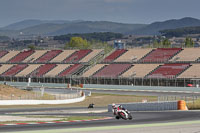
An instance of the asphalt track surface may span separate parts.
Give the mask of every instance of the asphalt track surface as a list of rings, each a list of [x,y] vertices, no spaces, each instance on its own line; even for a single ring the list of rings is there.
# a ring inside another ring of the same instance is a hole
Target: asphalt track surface
[[[0,132],[24,131],[39,130],[55,129],[72,128],[83,128],[95,127],[112,126],[133,125],[144,124],[163,123],[174,122],[189,121],[200,120],[200,111],[164,111],[160,112],[130,112],[133,116],[133,120],[118,120],[114,119],[113,114],[108,112],[102,113],[87,113],[89,114],[81,113],[50,113],[46,114],[40,113],[34,113],[34,115],[64,115],[68,116],[71,115],[82,116],[80,115],[86,116],[84,115],[91,116],[98,116],[113,117],[113,119],[105,120],[92,121],[82,122],[62,123],[56,123],[33,125],[16,125],[4,126],[0,126]],[[8,109],[0,110],[0,115],[7,115],[4,113],[21,112],[27,112],[38,111],[42,111],[49,110],[47,111],[54,110],[72,110],[72,109],[76,110],[85,109],[80,107],[78,108],[52,108],[42,109],[38,108],[34,109]],[[19,115],[23,115],[23,113],[21,114],[17,114]],[[101,109],[103,108],[98,108]]]

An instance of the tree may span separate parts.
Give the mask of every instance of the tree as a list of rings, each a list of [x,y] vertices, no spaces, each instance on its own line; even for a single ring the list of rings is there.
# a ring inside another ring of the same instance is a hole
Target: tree
[[[185,42],[185,47],[194,47],[194,40],[193,42],[192,38],[186,37]]]
[[[153,48],[158,48],[160,45],[157,40],[154,40],[153,44]]]
[[[31,50],[35,50],[36,49],[35,45],[31,44],[32,45],[28,45],[28,48]]]
[[[65,49],[72,48],[82,49],[86,49],[89,48],[90,44],[88,41],[80,37],[71,37],[70,41],[65,45]]]
[[[169,48],[171,45],[170,41],[168,39],[164,39],[162,42],[163,47],[165,48]]]

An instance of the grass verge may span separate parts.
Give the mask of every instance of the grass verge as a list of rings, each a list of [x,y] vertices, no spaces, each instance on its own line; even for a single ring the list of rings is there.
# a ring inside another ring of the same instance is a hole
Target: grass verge
[[[84,101],[76,103],[68,104],[50,105],[29,105],[11,106],[0,106],[0,108],[29,108],[40,107],[38,108],[45,107],[43,108],[50,107],[87,107],[90,103],[94,103],[95,105],[95,107],[105,107],[109,104],[116,103],[125,103],[138,102],[142,102],[143,100],[147,100],[149,102],[153,101],[157,101],[159,99],[155,96],[144,96],[126,95],[110,94],[92,93],[92,96],[86,97],[86,99]]]

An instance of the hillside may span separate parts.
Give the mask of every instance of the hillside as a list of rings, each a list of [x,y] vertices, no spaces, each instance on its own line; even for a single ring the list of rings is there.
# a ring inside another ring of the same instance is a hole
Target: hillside
[[[11,24],[2,28],[4,30],[19,30],[34,26],[42,24],[50,23],[53,24],[61,24],[68,23],[81,22],[78,20],[73,21],[61,20],[42,20],[32,19],[28,19],[30,20],[25,20]]]
[[[160,31],[160,32],[163,36],[170,37],[179,37],[190,34],[200,34],[200,26],[197,26],[193,27],[186,27],[173,29],[169,29]]]
[[[187,17],[186,18],[178,19],[174,19],[161,22],[156,22],[149,25],[147,25],[147,26],[137,30],[132,30],[131,34],[146,35],[158,35],[159,33],[159,31],[167,29],[174,29],[183,27],[200,26],[200,20],[198,19]]]
[[[103,21],[85,21],[81,22],[72,23],[58,24],[54,24],[48,23],[35,26],[27,28],[20,30],[25,34],[32,34],[41,35],[39,34],[46,35],[61,35],[71,33],[84,33],[103,32],[110,32],[125,33],[129,32],[130,29],[135,30],[144,26],[146,25],[140,24],[127,24],[111,22]]]
[[[23,33],[23,36],[41,35],[42,36],[50,35],[50,36],[71,34],[76,33],[83,33],[104,32],[110,32],[126,34],[143,35],[156,35],[160,34],[159,31],[167,29],[174,29],[178,28],[187,27],[200,26],[200,20],[195,18],[185,17],[187,18],[177,19],[173,19],[161,22],[155,22],[151,24],[129,24],[113,22],[105,21],[85,21],[77,20],[73,21],[57,20],[50,21],[46,20],[26,20],[12,24],[2,28],[0,28],[0,35],[4,36],[15,37],[19,37],[20,33]]]

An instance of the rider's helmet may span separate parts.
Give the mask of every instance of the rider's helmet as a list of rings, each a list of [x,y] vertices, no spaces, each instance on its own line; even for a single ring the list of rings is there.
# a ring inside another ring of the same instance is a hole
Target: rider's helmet
[[[122,105],[119,105],[119,108],[122,109]]]
[[[112,107],[112,108],[116,108],[116,106],[113,102]]]

